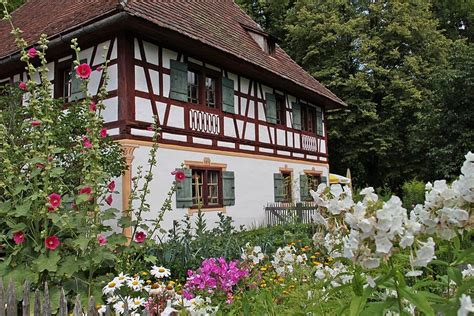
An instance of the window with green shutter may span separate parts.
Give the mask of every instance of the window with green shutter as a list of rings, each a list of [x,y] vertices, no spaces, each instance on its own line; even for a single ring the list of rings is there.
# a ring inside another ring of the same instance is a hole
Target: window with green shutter
[[[222,78],[222,110],[225,112],[231,113],[235,113],[234,96],[234,81],[228,78],[223,77],[225,78]]]
[[[308,181],[308,176],[305,174],[301,175],[300,176],[300,201],[306,201],[310,200],[311,196],[309,192]]]
[[[223,197],[223,204],[224,206],[228,206],[235,205],[235,176],[233,171],[223,171],[222,174]]]
[[[301,112],[301,106],[299,103],[295,102],[292,103],[293,122],[293,128],[296,129],[300,130],[302,129]]]
[[[170,78],[171,76],[170,84],[170,98],[181,101],[186,102],[188,101],[188,68],[187,64],[174,60],[170,60]]]
[[[275,202],[291,202],[292,200],[292,180],[291,173],[283,172],[279,173],[275,173],[274,176],[274,192]]]
[[[184,172],[186,177],[184,181],[178,184],[176,195],[177,208],[186,208],[201,209],[235,205],[235,176],[233,171],[223,171],[222,169],[209,167],[209,168],[201,166],[196,167],[190,166],[190,168],[184,169],[178,169]]]
[[[189,208],[193,206],[192,185],[192,169],[177,169],[177,171],[182,171],[185,175],[185,179],[177,184],[176,199],[176,208]]]
[[[277,123],[277,114],[276,99],[275,95],[268,93],[266,93],[266,121],[270,123],[275,124]]]
[[[317,108],[316,113],[316,126],[317,130],[316,131],[318,136],[324,136],[323,122],[322,111],[320,108]]]

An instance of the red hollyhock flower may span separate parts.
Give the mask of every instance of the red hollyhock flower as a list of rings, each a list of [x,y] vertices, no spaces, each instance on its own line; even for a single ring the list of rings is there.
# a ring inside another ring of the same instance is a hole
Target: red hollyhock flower
[[[15,243],[16,244],[18,245],[23,243],[25,240],[25,235],[22,231],[18,231],[13,234],[13,239]]]
[[[36,126],[37,126],[41,125],[41,121],[37,120],[33,120],[31,123],[31,125],[35,127]]]
[[[24,91],[27,91],[28,90],[27,85],[25,82],[20,82],[19,84],[19,88]]]
[[[103,69],[104,68],[100,65],[96,67],[96,71],[102,71]]]
[[[171,174],[175,176],[175,180],[178,182],[180,182],[184,181],[186,177],[184,173],[184,172],[176,170],[177,171],[173,171]]]
[[[92,194],[92,188],[90,187],[84,187],[80,189],[79,192],[81,194]]]
[[[100,136],[103,138],[107,137],[107,129],[103,128],[102,128],[100,132]]]
[[[115,190],[115,186],[116,187],[115,181],[111,181],[108,185],[108,189],[112,192],[116,191]]]
[[[56,193],[53,193],[49,195],[49,205],[52,209],[56,209],[60,206],[61,202],[61,197],[60,195]]]
[[[154,127],[153,126],[149,126],[148,125],[147,130],[152,131],[154,131]]]
[[[82,138],[83,142],[83,146],[86,148],[88,148],[88,149],[92,147],[92,144],[87,136],[83,136]]]
[[[106,203],[110,206],[112,204],[113,200],[112,195],[108,195],[106,199],[105,200]]]
[[[95,102],[93,101],[91,101],[89,105],[89,111],[91,112],[95,112],[97,108],[97,106]]]
[[[42,169],[46,166],[45,165],[41,163],[37,163],[36,166],[37,169]]]
[[[91,69],[89,65],[85,63],[82,64],[76,67],[76,73],[80,78],[85,79],[89,78],[90,75],[92,70]]]
[[[46,248],[51,250],[55,250],[60,244],[59,238],[57,236],[53,235],[54,236],[50,236],[45,239],[45,246]]]
[[[146,234],[143,232],[137,232],[135,236],[135,242],[139,243],[143,243],[146,239]]]
[[[27,52],[28,57],[30,58],[34,58],[36,57],[38,53],[36,49],[34,48],[30,48]]]
[[[98,234],[97,237],[97,241],[100,246],[104,246],[107,242],[107,238],[103,235],[102,234]]]

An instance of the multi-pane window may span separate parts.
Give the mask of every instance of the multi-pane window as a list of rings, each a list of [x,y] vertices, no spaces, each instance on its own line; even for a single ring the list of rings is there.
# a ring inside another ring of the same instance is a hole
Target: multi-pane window
[[[321,176],[319,175],[313,174],[309,174],[307,175],[308,183],[308,189],[309,191],[313,190],[316,191],[317,189],[317,188],[321,182]]]
[[[199,94],[200,90],[200,77],[198,73],[192,71],[188,71],[187,78],[188,76],[188,102],[193,103],[199,104],[200,102]]]
[[[216,108],[217,104],[216,99],[216,79],[208,76],[205,79],[205,86],[206,100],[206,104],[207,106],[212,108]]]
[[[61,79],[62,77],[62,87],[61,96],[65,98],[67,98],[71,96],[71,81],[72,83],[71,77],[72,73],[70,68],[66,68],[62,70]]]
[[[285,202],[291,202],[292,200],[292,180],[291,173],[289,172],[282,172],[283,178],[283,190]]]
[[[321,110],[308,105],[303,105],[301,108],[301,116],[302,124],[301,126],[303,131],[314,133],[318,135],[323,136],[322,115]]]
[[[192,193],[193,207],[198,208],[214,207],[221,206],[221,198],[222,194],[221,181],[221,170],[203,169],[192,169]]]
[[[276,124],[286,125],[286,111],[285,100],[283,96],[277,95],[276,96]]]

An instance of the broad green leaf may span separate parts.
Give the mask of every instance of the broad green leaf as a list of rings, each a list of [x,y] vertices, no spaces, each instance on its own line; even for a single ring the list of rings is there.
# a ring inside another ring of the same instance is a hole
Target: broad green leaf
[[[83,251],[85,251],[86,250],[88,245],[90,241],[91,240],[87,237],[83,235],[80,235],[79,237],[74,240],[73,239],[73,244]]]
[[[352,298],[350,305],[350,316],[356,316],[360,314],[364,308],[365,305],[368,297],[362,296],[353,295]]]
[[[400,295],[414,305],[422,312],[426,315],[429,316],[435,316],[434,311],[424,296],[414,292],[411,288],[404,286],[400,286],[399,289]]]
[[[366,304],[366,308],[360,313],[360,316],[369,316],[380,315],[384,315],[384,311],[391,308],[393,306],[397,305],[397,303],[396,299],[392,298],[387,298],[387,300],[383,302],[374,302]]]
[[[449,278],[455,282],[458,286],[462,283],[462,274],[459,268],[455,267],[448,267],[447,271]]]
[[[74,256],[70,256],[65,258],[60,262],[59,268],[57,272],[58,275],[63,275],[67,277],[71,277],[73,274],[77,272],[79,268],[79,264]]]
[[[37,272],[49,271],[50,272],[56,272],[58,268],[58,263],[60,259],[60,256],[58,251],[49,251],[49,253],[47,254],[41,254],[37,259],[32,262],[35,266]]]

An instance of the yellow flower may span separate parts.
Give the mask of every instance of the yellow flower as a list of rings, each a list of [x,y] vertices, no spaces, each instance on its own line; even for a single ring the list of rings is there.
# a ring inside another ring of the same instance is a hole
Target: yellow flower
[[[260,271],[267,271],[267,268],[266,267],[262,267],[261,266]]]
[[[142,276],[147,276],[148,274],[148,272],[144,271],[142,272],[141,273]]]
[[[314,256],[309,257],[312,259],[316,259],[316,256],[312,255]]]
[[[288,292],[287,291],[283,291],[282,294],[284,295],[288,295]]]

